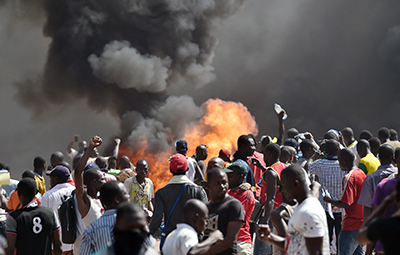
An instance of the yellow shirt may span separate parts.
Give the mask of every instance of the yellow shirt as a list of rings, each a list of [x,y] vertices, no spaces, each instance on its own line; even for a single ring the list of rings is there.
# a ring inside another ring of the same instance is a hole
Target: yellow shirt
[[[381,165],[379,159],[378,159],[371,153],[370,153],[360,160],[359,165],[358,167],[362,170],[363,170],[366,175],[368,175],[377,170],[377,168]]]
[[[34,176],[37,186],[37,188],[40,194],[43,195],[46,191],[46,187],[44,178],[36,173],[35,172],[35,176]]]

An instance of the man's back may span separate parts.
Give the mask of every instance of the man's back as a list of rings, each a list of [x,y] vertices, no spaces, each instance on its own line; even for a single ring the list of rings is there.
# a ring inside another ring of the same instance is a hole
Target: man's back
[[[343,195],[341,201],[349,205],[349,207],[345,209],[345,212],[342,223],[342,230],[347,230],[351,231],[360,229],[363,221],[363,206],[357,203],[360,195],[363,182],[366,177],[365,173],[360,169],[356,168],[351,170],[343,179]]]
[[[288,249],[286,254],[290,255],[293,254],[308,254],[305,238],[312,238],[323,237],[323,255],[330,255],[329,240],[328,233],[326,216],[325,212],[316,198],[310,196],[297,206],[291,218],[288,223],[288,234],[290,239]]]
[[[342,182],[344,175],[345,177],[346,172],[342,171],[340,167],[336,156],[331,158],[317,160],[309,165],[309,169],[310,173],[317,175],[319,179],[321,185],[321,189],[327,190],[332,198],[338,200],[342,195]],[[327,210],[326,204],[323,200],[323,196],[319,195],[319,200],[326,212]],[[341,212],[341,209],[334,209],[333,212]]]
[[[57,218],[53,210],[49,208],[37,205],[37,203],[34,199],[30,204],[19,210],[13,212],[8,215],[6,231],[10,235],[16,235],[17,237],[15,246],[17,250],[16,254],[49,255],[51,254],[51,247],[53,235],[53,232],[61,230]]]
[[[80,249],[79,254],[86,255],[92,254],[101,250],[105,248],[112,242],[113,238],[113,230],[116,219],[116,209],[111,209],[106,211],[102,216],[86,228],[84,232]]]
[[[374,172],[367,176],[364,181],[361,191],[360,197],[358,203],[368,207],[372,209],[372,201],[376,188],[380,181],[392,174],[397,172],[397,168],[395,167],[391,164],[383,164]]]
[[[360,160],[360,162],[358,166],[361,170],[363,170],[366,175],[368,175],[376,171],[377,169],[380,165],[380,161],[371,153],[368,154]]]
[[[60,183],[55,186],[44,194],[42,198],[41,205],[53,209],[57,217],[58,220],[59,218],[58,211],[58,207],[62,202],[62,197],[71,195],[71,193],[75,188],[75,187],[68,183]],[[63,243],[62,248],[63,251],[67,251],[72,250],[73,246],[72,244],[64,244]]]
[[[176,228],[176,223],[183,223],[183,214],[182,210],[184,205],[186,201],[192,198],[198,199],[205,203],[207,202],[207,196],[203,188],[187,180],[186,176],[183,175],[186,180],[180,181],[177,179],[180,177],[175,177],[164,187],[158,190],[155,195],[153,216],[150,225],[150,233],[154,235],[159,228],[163,217],[165,222],[169,215],[183,188],[185,183],[189,183],[183,192],[181,197],[177,203],[171,216],[168,225],[166,229],[166,235]]]

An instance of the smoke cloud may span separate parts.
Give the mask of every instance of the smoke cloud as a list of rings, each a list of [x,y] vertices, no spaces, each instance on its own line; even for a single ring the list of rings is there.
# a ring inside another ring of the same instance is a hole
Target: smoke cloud
[[[54,105],[65,106],[81,98],[86,99],[90,107],[97,111],[108,111],[119,116],[121,123],[121,136],[128,139],[130,145],[134,150],[145,138],[151,151],[156,152],[168,149],[170,141],[182,134],[185,125],[197,120],[201,115],[200,108],[194,104],[193,99],[187,96],[179,97],[170,96],[166,90],[170,87],[178,88],[185,87],[199,88],[215,79],[212,64],[215,48],[218,41],[213,33],[219,20],[229,17],[242,7],[243,0],[171,1],[162,0],[146,1],[135,0],[127,1],[118,0],[90,1],[79,0],[63,1],[45,0],[44,5],[47,18],[43,33],[52,39],[44,71],[41,77],[17,83],[18,91],[16,97],[21,104],[31,109],[38,115],[45,113],[47,108]]]

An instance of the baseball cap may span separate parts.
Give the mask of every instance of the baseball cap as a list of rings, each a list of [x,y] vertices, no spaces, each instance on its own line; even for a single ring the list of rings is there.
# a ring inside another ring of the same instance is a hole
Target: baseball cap
[[[179,152],[185,151],[186,152],[188,148],[188,146],[187,141],[183,140],[177,140],[175,143],[176,151]]]
[[[226,154],[225,155],[230,158],[231,156],[231,154],[229,150],[227,149],[222,149],[221,148],[220,153]]]
[[[188,163],[185,155],[184,155],[177,153],[170,158],[170,168],[173,173],[177,173],[181,172],[183,173],[187,171],[188,169]],[[180,170],[182,171],[179,171]]]
[[[298,143],[295,139],[291,138],[289,138],[284,141],[284,145],[293,147],[293,148],[297,149],[298,145]]]
[[[234,162],[227,167],[228,168],[223,169],[225,173],[235,172],[245,176],[245,174],[246,176],[248,171],[246,166],[242,163],[238,162]]]
[[[54,168],[54,169],[50,171],[46,171],[46,175],[51,176],[55,176],[63,180],[65,180],[69,178],[70,174],[70,172],[68,168],[64,166],[59,165]]]
[[[96,169],[101,170],[97,164],[92,163],[88,164],[84,169],[84,173],[85,172],[90,169],[94,169],[92,168]]]

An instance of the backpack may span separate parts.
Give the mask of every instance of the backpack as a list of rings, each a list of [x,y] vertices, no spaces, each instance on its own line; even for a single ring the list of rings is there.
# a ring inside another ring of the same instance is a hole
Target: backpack
[[[76,205],[74,199],[75,194],[75,190],[71,192],[71,195],[65,195],[61,198],[62,202],[59,207],[58,209],[59,217],[61,228],[62,242],[66,244],[72,244],[75,242],[77,235],[77,222]]]

